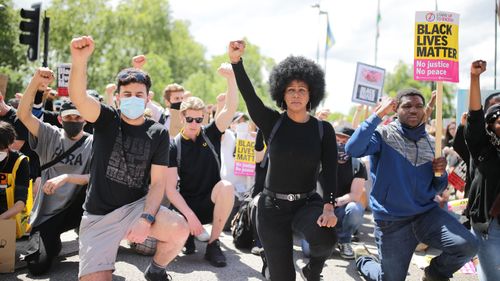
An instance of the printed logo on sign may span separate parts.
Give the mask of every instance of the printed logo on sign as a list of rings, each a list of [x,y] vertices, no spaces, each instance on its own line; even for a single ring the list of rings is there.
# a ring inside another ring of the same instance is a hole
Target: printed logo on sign
[[[427,16],[425,16],[427,21],[429,22],[433,22],[435,19],[435,14],[431,12],[430,12],[425,15]]]

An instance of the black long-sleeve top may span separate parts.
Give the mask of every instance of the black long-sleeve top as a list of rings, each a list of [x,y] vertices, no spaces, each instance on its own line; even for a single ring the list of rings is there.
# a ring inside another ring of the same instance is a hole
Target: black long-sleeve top
[[[278,193],[306,193],[315,189],[318,176],[318,170],[320,163],[325,176],[324,197],[324,202],[334,204],[335,193],[337,185],[336,177],[337,171],[337,152],[335,132],[332,126],[327,122],[322,122],[324,134],[320,140],[317,118],[311,117],[306,123],[296,123],[285,114],[281,124],[274,136],[272,142],[269,146],[269,160],[265,188]],[[257,95],[244,69],[242,61],[232,65],[235,75],[238,87],[244,99],[252,119],[263,133],[265,139],[268,139],[274,125],[280,117],[279,112],[266,106]]]
[[[481,223],[488,222],[491,217],[490,213],[494,205],[494,201],[500,194],[500,176],[498,172],[500,168],[500,157],[494,146],[490,143],[489,138],[486,132],[484,114],[483,109],[476,111],[469,111],[467,122],[465,129],[465,137],[475,169],[470,191],[467,209],[472,222]],[[500,223],[500,217],[497,218]]]
[[[471,169],[470,156],[465,139],[464,125],[459,124],[457,128],[455,137],[453,143],[453,149],[457,152],[460,157],[465,163],[467,168],[466,179],[465,187],[464,188],[465,198],[468,198],[469,193],[470,189],[470,185],[472,181],[471,174]]]

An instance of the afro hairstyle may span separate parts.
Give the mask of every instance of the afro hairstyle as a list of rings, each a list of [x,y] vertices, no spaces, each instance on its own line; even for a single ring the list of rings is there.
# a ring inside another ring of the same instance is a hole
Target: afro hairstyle
[[[424,105],[425,105],[425,99],[423,95],[419,90],[412,88],[406,88],[408,89],[403,89],[398,92],[396,98],[397,105],[398,109],[401,103],[401,99],[406,96],[417,96],[421,98]]]
[[[270,75],[269,82],[269,90],[272,98],[276,103],[277,106],[283,109],[286,109],[286,105],[284,102],[284,96],[286,88],[293,80],[297,80],[302,81],[308,85],[309,89],[309,94],[310,110],[315,109],[323,99],[325,95],[325,79],[323,70],[313,61],[301,56],[290,56],[274,67]]]

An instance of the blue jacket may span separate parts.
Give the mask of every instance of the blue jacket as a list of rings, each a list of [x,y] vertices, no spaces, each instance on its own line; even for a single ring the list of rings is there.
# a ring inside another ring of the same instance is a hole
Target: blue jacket
[[[370,172],[373,184],[373,188],[370,197],[370,203],[375,219],[382,220],[399,220],[423,213],[438,205],[434,200],[435,195],[447,186],[447,173],[439,177],[434,177],[432,162],[434,158],[434,142],[424,131],[413,140],[404,136],[399,122],[395,121],[385,126],[378,126],[382,121],[377,115],[373,114],[357,129],[346,145],[346,151],[353,157],[359,157],[370,155]]]

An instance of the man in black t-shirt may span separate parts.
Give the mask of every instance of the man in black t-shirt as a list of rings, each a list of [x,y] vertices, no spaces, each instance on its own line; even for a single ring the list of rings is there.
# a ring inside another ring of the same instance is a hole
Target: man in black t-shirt
[[[80,228],[80,255],[79,280],[111,280],[118,248],[121,240],[126,237],[130,242],[141,243],[149,236],[157,239],[157,247],[155,255],[145,272],[145,278],[150,281],[171,280],[165,269],[181,250],[188,235],[188,227],[183,217],[159,205],[165,193],[165,186],[170,181],[176,182],[177,178],[167,177],[169,142],[168,132],[158,123],[144,117],[144,112],[151,83],[150,77],[140,69],[131,68],[122,70],[117,76],[118,110],[102,104],[86,94],[87,85],[86,72],[87,63],[94,49],[93,39],[87,35],[72,40],[71,45],[72,65],[69,84],[70,98],[86,121],[94,123],[93,157],[90,170],[90,180]]]
[[[351,158],[345,151],[345,145],[354,132],[353,128],[345,127],[335,127],[338,153],[338,169],[337,173],[338,177],[338,187],[335,201],[336,205],[335,213],[338,219],[336,228],[338,239],[338,244],[340,255],[345,259],[354,259],[354,253],[351,244],[352,235],[359,227],[363,220],[364,208],[361,202],[361,198],[367,176],[366,168],[360,159]]]
[[[180,133],[175,137],[170,149],[169,178],[179,176],[180,180],[178,192],[175,184],[168,184],[167,189],[167,194],[175,208],[183,214],[188,222],[191,234],[186,244],[185,254],[193,254],[195,249],[193,236],[200,235],[204,230],[202,224],[212,223],[211,235],[206,248],[205,258],[215,267],[226,267],[226,259],[220,248],[219,237],[234,205],[234,186],[229,182],[220,178],[220,147],[222,134],[230,125],[238,104],[238,97],[236,91],[236,81],[230,65],[222,64],[218,72],[228,80],[228,91],[224,106],[213,122],[205,126],[201,126],[206,112],[205,105],[201,99],[194,97],[189,97],[182,102],[180,109],[183,126]]]

